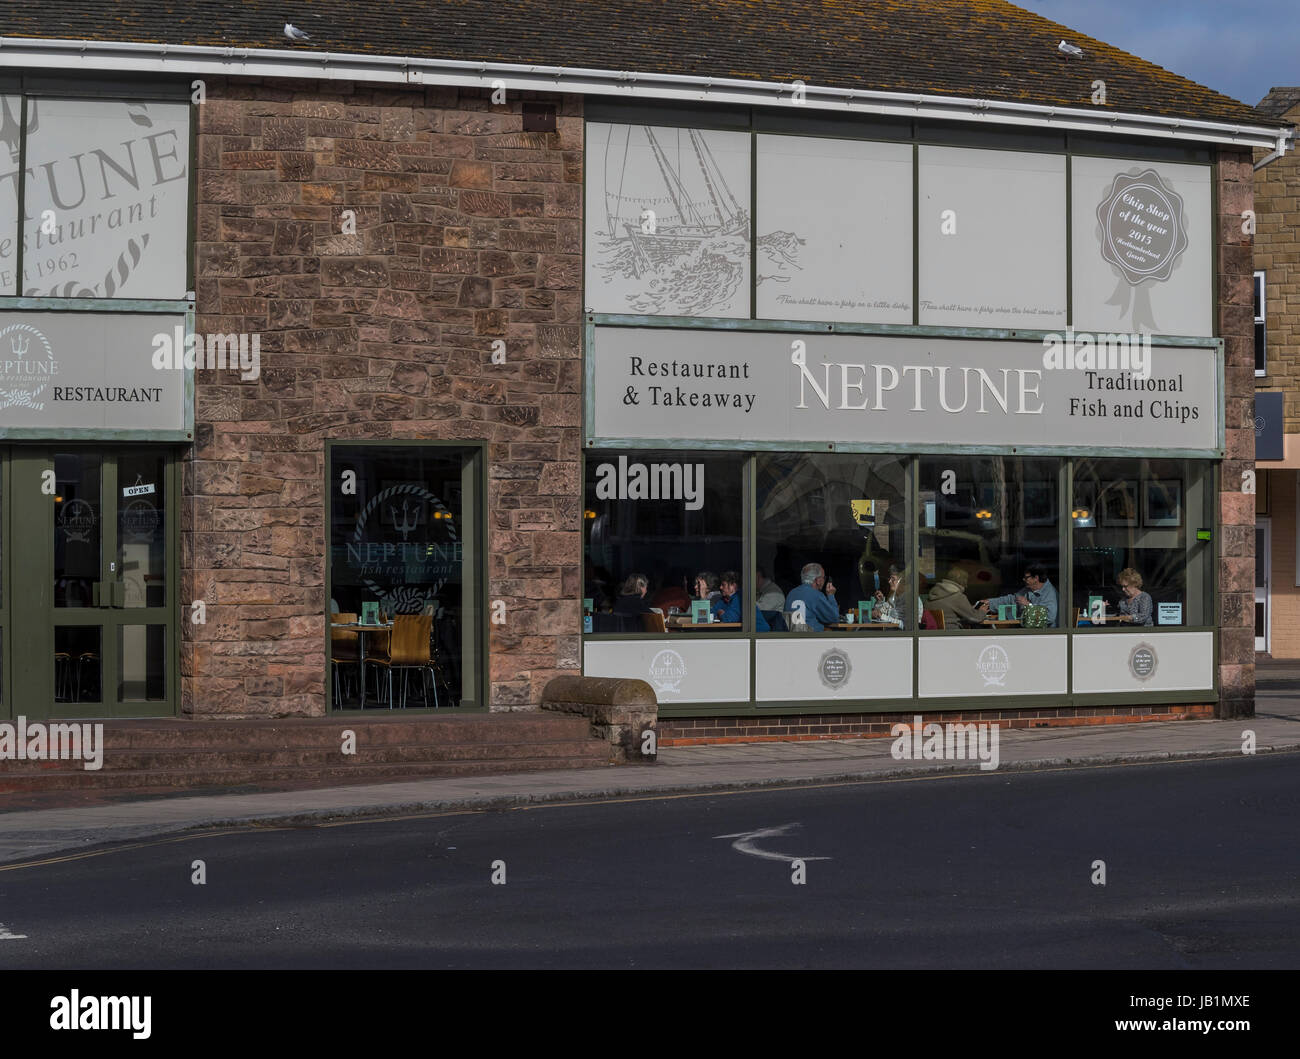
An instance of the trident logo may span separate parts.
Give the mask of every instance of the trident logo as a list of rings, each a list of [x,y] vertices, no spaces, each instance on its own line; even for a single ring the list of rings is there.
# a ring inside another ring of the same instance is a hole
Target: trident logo
[[[19,358],[23,357],[27,354],[30,344],[30,339],[26,336],[20,333],[14,335],[11,339],[11,348],[14,354]]]
[[[420,509],[419,505],[408,511],[408,501],[403,499],[402,514],[400,521],[397,514],[396,504],[390,506],[390,516],[394,529],[402,535],[404,543],[408,538],[410,533],[416,529],[419,523],[419,515]]]

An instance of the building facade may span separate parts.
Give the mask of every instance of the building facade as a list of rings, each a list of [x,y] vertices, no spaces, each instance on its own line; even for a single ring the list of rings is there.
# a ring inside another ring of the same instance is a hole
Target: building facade
[[[806,81],[766,63],[752,40],[749,78],[711,79],[670,54],[639,83],[590,63],[594,24],[548,40],[543,70],[470,42],[462,53],[390,59],[362,27],[328,53],[242,45],[237,56],[196,27],[179,47],[119,46],[122,30],[85,25],[87,45],[35,39],[0,53],[9,180],[0,185],[0,341],[5,349],[3,691],[8,716],[310,717],[370,708],[482,711],[536,708],[551,677],[572,672],[642,678],[656,687],[665,739],[792,737],[876,731],[898,713],[978,713],[1021,724],[1245,714],[1253,710],[1252,507],[1241,473],[1253,467],[1252,242],[1236,220],[1252,206],[1252,150],[1285,142],[1285,125],[1103,46],[1061,99],[1059,58],[1033,59],[1035,96],[983,83],[971,58],[960,83],[927,83],[913,64],[910,97],[810,66]],[[358,624],[369,613],[427,618],[414,649],[388,624]],[[1025,32],[1025,12],[996,4],[986,43]],[[1061,27],[1032,17],[1030,47],[1054,48]],[[1084,87],[1105,74],[1109,103]],[[1136,570],[1145,604],[1123,590]]]
[[[1292,153],[1271,160],[1268,153],[1258,149],[1255,176],[1255,236],[1254,311],[1256,334],[1256,543],[1255,634],[1256,652],[1269,659],[1300,658],[1300,580],[1297,576],[1297,473],[1300,467],[1300,408],[1296,403],[1297,377],[1300,373],[1300,283],[1297,279],[1300,257],[1300,170]],[[1300,88],[1274,88],[1257,108],[1293,125],[1300,120]]]

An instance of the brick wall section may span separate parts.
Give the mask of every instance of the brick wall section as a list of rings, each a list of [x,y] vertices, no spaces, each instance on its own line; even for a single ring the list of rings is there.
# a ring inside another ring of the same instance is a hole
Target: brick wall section
[[[894,723],[912,723],[915,713],[821,714],[784,716],[742,716],[682,718],[660,718],[657,725],[659,746],[772,741],[800,741],[862,737],[888,737]],[[920,712],[924,723],[996,723],[1003,729],[1024,729],[1210,718],[1216,710],[1213,704],[1189,705],[1178,704],[1150,706],[1064,707],[1002,711],[982,710],[935,713]]]
[[[1266,377],[1257,379],[1258,390],[1284,391],[1285,427],[1287,433],[1300,433],[1300,153],[1292,151],[1253,174],[1257,228],[1254,243],[1254,268],[1266,270]],[[1284,120],[1300,123],[1300,105],[1284,115]],[[1255,152],[1256,161],[1268,153],[1262,149]]]
[[[1242,472],[1254,469],[1254,440],[1253,237],[1242,232],[1242,212],[1253,208],[1253,163],[1251,151],[1220,149],[1215,167],[1218,196],[1218,333],[1225,341],[1225,458],[1221,467],[1219,554],[1220,642],[1219,674],[1220,684],[1219,717],[1254,716],[1254,548],[1255,496],[1242,492]]]
[[[183,624],[183,712],[193,715],[319,715],[325,713],[325,439],[483,439],[488,441],[489,599],[506,601],[508,622],[491,628],[489,701],[495,710],[535,706],[547,679],[578,667],[580,539],[581,100],[560,96],[557,133],[522,132],[522,95],[494,107],[486,93],[451,89],[385,90],[339,83],[208,81],[208,100],[198,108],[197,330],[261,333],[261,379],[242,383],[233,373],[196,372],[196,442],[185,468],[182,561],[184,598],[207,601],[206,625]],[[491,364],[491,342],[507,342],[506,364]],[[356,234],[342,234],[342,210],[356,210]]]

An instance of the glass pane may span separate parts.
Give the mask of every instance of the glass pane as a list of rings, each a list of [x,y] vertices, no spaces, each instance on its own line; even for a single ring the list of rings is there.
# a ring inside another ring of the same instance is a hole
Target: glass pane
[[[584,512],[584,630],[599,633],[658,631],[654,610],[660,610],[667,633],[680,615],[690,616],[694,602],[702,620],[743,621],[742,600],[752,599],[743,583],[742,523],[743,519],[742,456],[634,452],[590,456],[586,464],[586,504]]]
[[[0,179],[0,296],[13,296],[19,293],[16,266],[18,240],[17,211],[17,181]],[[22,115],[22,100],[20,96],[0,96],[0,161],[6,174],[14,175],[18,169]]]
[[[131,608],[164,606],[166,593],[165,500],[165,457],[161,454],[131,451],[118,458],[118,571],[115,576],[124,586],[124,607]]]
[[[678,316],[749,317],[750,311],[751,226],[750,222],[751,138],[746,132],[590,123],[587,127],[587,218],[586,303],[599,312]],[[771,241],[778,244],[787,233],[774,233]]]
[[[87,607],[95,605],[94,588],[101,576],[101,456],[90,453],[61,453],[55,455],[54,550],[53,595],[55,607]]]
[[[118,298],[180,298],[185,293],[188,204],[189,104],[185,102],[55,99],[28,99],[26,156],[24,169],[23,294],[30,296]]]
[[[926,625],[941,623],[944,630],[987,624],[1003,627],[1059,627],[1062,623],[1057,588],[1061,541],[1058,513],[1059,460],[988,456],[967,458],[939,457],[920,460],[919,562],[920,584],[928,612]]]
[[[118,701],[162,701],[165,697],[165,625],[133,625],[119,627],[118,634],[119,660]]]
[[[1086,621],[1104,602],[1108,625],[1202,625],[1210,590],[1212,543],[1196,540],[1195,528],[1211,525],[1205,506],[1205,468],[1188,460],[1097,459],[1076,462],[1072,517],[1074,521],[1074,604]]]
[[[917,608],[907,602],[910,580],[906,567],[909,520],[906,505],[905,457],[844,455],[761,454],[757,465],[758,605],[771,631],[782,631],[803,624],[811,631],[821,631],[829,624],[853,624],[867,628],[834,630],[866,633],[914,627]]]
[[[56,702],[94,703],[102,701],[102,627],[96,626],[55,626],[54,685]]]
[[[1266,533],[1263,528],[1257,527],[1255,533],[1255,587],[1261,589],[1265,587],[1267,574]]]
[[[422,679],[429,683],[409,691],[407,705],[423,705],[426,689],[431,705],[459,705],[462,697],[462,660],[469,574],[465,567],[463,472],[465,451],[438,446],[366,447],[332,449],[332,482],[339,483],[348,470],[356,474],[355,494],[332,487],[331,598],[329,604],[332,621],[366,619],[369,611],[379,620],[391,620],[394,615],[433,615],[426,643],[412,644],[385,629],[358,635],[347,632],[333,638],[330,678],[336,706],[374,705]],[[358,655],[363,648],[369,662],[362,666]]]

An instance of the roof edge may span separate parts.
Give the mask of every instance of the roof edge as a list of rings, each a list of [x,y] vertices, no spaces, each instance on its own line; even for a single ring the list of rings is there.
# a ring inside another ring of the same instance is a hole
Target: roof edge
[[[781,82],[525,64],[476,62],[348,53],[78,40],[0,37],[0,69],[49,70],[339,80],[422,86],[476,87],[725,104],[798,106],[814,110],[1055,128],[1273,149],[1282,155],[1293,146],[1294,128],[1282,123],[1253,125],[1122,112],[922,94],[849,89]]]

